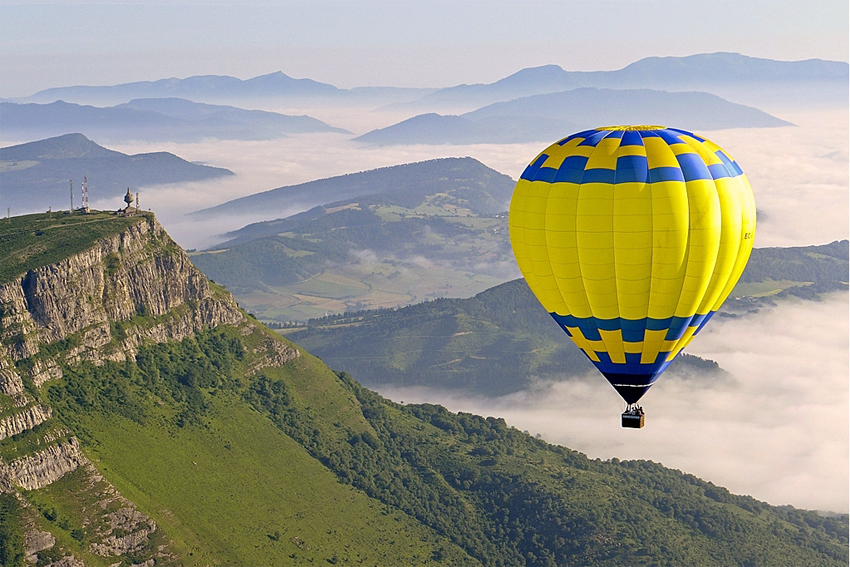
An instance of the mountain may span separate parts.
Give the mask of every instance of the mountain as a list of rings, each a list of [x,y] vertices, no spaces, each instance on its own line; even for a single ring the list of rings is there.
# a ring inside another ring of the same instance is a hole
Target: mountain
[[[77,86],[50,88],[27,97],[18,102],[49,103],[61,100],[83,104],[114,105],[141,98],[183,98],[201,102],[226,102],[252,100],[260,102],[270,99],[302,100],[307,99],[337,103],[341,101],[352,104],[387,104],[415,100],[437,89],[423,88],[371,87],[359,87],[348,90],[309,79],[295,79],[280,71],[244,80],[229,76],[194,76],[182,79],[172,78],[153,81],[142,81],[109,86]]]
[[[542,308],[523,280],[515,280],[489,289],[467,299],[438,299],[397,309],[353,311],[311,319],[305,327],[282,331],[289,338],[318,356],[331,366],[359,377],[368,388],[386,385],[425,386],[489,396],[497,396],[531,388],[532,380],[557,381],[580,377],[595,369]],[[816,301],[822,293],[847,289],[850,254],[847,239],[820,246],[755,249],[731,297],[724,305],[720,316],[738,316],[753,312],[787,295]],[[723,375],[715,363],[689,356],[676,359],[668,372],[685,378],[718,379]]]
[[[537,116],[533,117],[509,116],[490,116],[476,120],[463,116],[445,116],[433,113],[416,116],[391,126],[371,131],[355,138],[355,141],[377,145],[418,144],[434,144],[519,143],[534,141],[549,141],[563,137],[565,132],[579,131],[580,127],[570,122]]]
[[[108,195],[120,197],[128,187],[135,189],[142,186],[211,179],[234,174],[230,170],[191,163],[167,152],[128,155],[104,148],[80,134],[67,134],[59,137],[0,148],[0,207],[10,207],[15,211],[44,211],[51,207],[55,210],[67,209],[69,205],[70,179],[74,182],[74,206],[81,206],[79,187],[85,176],[89,179],[90,197],[92,201]]]
[[[457,144],[486,143],[553,142],[574,132],[600,126],[622,124],[662,124],[697,131],[731,128],[788,126],[792,124],[752,107],[731,103],[714,95],[698,92],[668,92],[644,89],[636,90],[618,90],[594,88],[580,88],[567,91],[529,96],[489,105],[461,116],[421,115],[382,129],[375,130],[354,139],[361,142],[379,145],[406,144]]]
[[[304,132],[327,132],[348,133],[309,116],[292,116],[257,110],[246,110],[230,106],[202,104],[179,98],[137,99],[117,106],[102,108],[58,101],[47,104],[33,104],[0,103],[0,119],[6,136],[27,138],[42,136],[53,136],[70,131],[78,131],[112,141],[164,141],[191,142],[209,138],[247,140],[266,140]]]
[[[438,299],[401,308],[350,312],[309,320],[305,329],[286,333],[287,337],[318,356],[329,365],[359,377],[365,386],[422,386],[486,396],[499,396],[530,389],[534,381],[559,381],[580,378],[596,370],[542,308],[524,281],[520,279],[499,285],[467,299]],[[699,379],[719,379],[723,374],[715,362],[685,355],[676,359],[668,372],[685,377],[700,374]]]
[[[129,218],[99,213],[14,217],[0,225],[0,241],[12,254],[0,256],[0,553],[4,565],[107,565],[292,565],[307,564],[523,566],[568,565],[847,565],[847,516],[827,517],[789,507],[774,507],[656,463],[595,459],[523,434],[500,419],[452,413],[436,405],[399,405],[370,392],[345,373],[335,373],[303,349],[270,332],[239,310],[227,292],[203,278],[150,214]]]
[[[471,295],[518,274],[507,241],[506,207],[515,182],[471,158],[449,158],[369,171],[277,190],[232,202],[233,215],[247,212],[250,205],[273,215],[276,207],[291,206],[303,199],[332,201],[288,218],[252,224],[229,235],[232,239],[209,251],[192,255],[193,261],[209,276],[239,294],[241,303],[261,317],[278,321],[303,320],[326,313],[381,306],[390,307],[448,295]],[[331,199],[356,193],[360,195],[335,201]],[[225,205],[212,210],[227,211],[231,209]]]
[[[585,87],[616,89],[649,89],[669,91],[705,91],[746,105],[776,104],[817,104],[846,105],[848,89],[848,63],[815,59],[800,61],[780,61],[751,57],[736,53],[719,52],[681,57],[647,57],[616,71],[570,72],[556,65],[526,68],[491,84],[460,85],[441,89],[427,95],[408,106],[432,109],[480,106],[527,96],[565,91]]]
[[[369,195],[393,194],[398,199],[424,199],[424,195],[434,195],[442,191],[471,191],[477,187],[482,187],[489,196],[479,196],[474,199],[484,198],[487,203],[477,202],[472,206],[481,207],[477,212],[500,212],[506,210],[514,182],[510,178],[491,169],[471,158],[444,158],[394,166],[317,180],[291,186],[286,186],[229,201],[214,207],[194,212],[190,216],[201,219],[224,215],[255,215],[268,220],[282,217],[317,206]],[[255,227],[231,235],[237,237],[256,229]]]
[[[508,238],[507,204],[514,182],[471,158],[452,158],[376,170],[284,188],[225,204],[202,213],[276,215],[282,206],[304,203],[310,198],[327,203],[282,219],[255,223],[228,234],[229,240],[205,252],[192,252],[192,259],[207,276],[233,290],[242,305],[263,320],[280,324],[318,318],[324,315],[381,308],[396,308],[436,298],[468,297],[519,276]],[[739,304],[745,312],[753,308],[752,297],[765,297],[757,301],[769,302],[774,294],[817,295],[846,281],[837,275],[846,265],[828,265],[823,252],[812,252],[813,256],[803,264],[814,281],[793,277],[790,262],[768,269],[756,280],[741,279],[740,295],[749,297]],[[760,256],[756,256],[750,270],[758,269]],[[822,269],[833,270],[829,276],[818,275]],[[340,195],[355,195],[334,201]]]
[[[99,565],[116,563],[158,565],[241,565],[315,561],[399,564],[417,556],[428,564],[437,552],[462,565],[477,565],[465,552],[420,522],[343,483],[301,445],[275,425],[261,406],[266,386],[286,395],[298,413],[336,413],[334,420],[297,417],[302,424],[313,423],[326,444],[371,431],[352,394],[331,371],[307,353],[274,336],[240,311],[228,293],[208,283],[150,214],[127,218],[103,213],[55,214],[13,217],[0,228],[0,436],[0,560],[5,565],[24,565],[24,554],[40,564]],[[245,391],[228,387],[245,380]],[[311,389],[321,384],[321,396]]]
[[[108,101],[124,102],[139,98],[167,98],[178,97],[196,100],[201,95],[223,98],[237,98],[283,96],[327,96],[337,93],[338,89],[332,85],[307,79],[295,79],[279,72],[242,80],[229,76],[208,75],[204,76],[193,76],[185,79],[171,78],[154,81],[142,81],[110,86],[78,86],[53,88],[41,91],[29,97],[28,101],[46,103],[62,100]]]
[[[490,105],[464,115],[470,119],[477,120],[498,116],[533,117],[548,117],[552,119],[566,120],[590,128],[602,125],[627,124],[675,124],[679,127],[695,130],[710,130],[730,128],[757,128],[787,126],[793,125],[754,108],[728,102],[714,95],[697,92],[667,92],[644,89],[636,90],[618,90],[591,88],[582,88],[565,92],[537,95]]]
[[[794,297],[810,300],[819,300],[821,294],[840,290],[847,290],[850,268],[850,244],[847,239],[823,245],[786,248],[769,248],[755,249],[731,296],[724,305],[723,315],[754,312],[764,305],[773,305],[776,299]]]
[[[801,61],[781,61],[747,56],[738,53],[718,52],[679,57],[647,57],[615,71],[567,71],[553,64],[523,69],[490,84],[459,85],[438,89],[423,89],[380,87],[361,87],[346,89],[308,79],[295,79],[279,72],[243,80],[229,76],[198,76],[135,82],[110,86],[75,86],[46,89],[16,102],[50,103],[62,100],[80,104],[115,105],[141,98],[184,98],[200,102],[221,103],[250,100],[285,99],[311,100],[317,103],[402,106],[427,111],[470,109],[527,96],[571,90],[582,87],[621,89],[650,89],[670,91],[705,91],[742,104],[757,106],[765,104],[846,105],[848,90],[848,63],[815,59]]]

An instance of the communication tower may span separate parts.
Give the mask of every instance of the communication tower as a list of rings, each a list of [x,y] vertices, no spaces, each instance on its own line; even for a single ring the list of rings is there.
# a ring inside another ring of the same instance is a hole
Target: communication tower
[[[70,186],[70,206],[69,213],[72,213],[74,209],[73,202],[73,180],[69,180]]]

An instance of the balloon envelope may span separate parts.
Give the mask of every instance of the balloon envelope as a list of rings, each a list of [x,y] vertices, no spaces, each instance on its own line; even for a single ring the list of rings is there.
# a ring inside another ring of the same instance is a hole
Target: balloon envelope
[[[755,202],[749,182],[734,160],[716,144],[689,132],[661,126],[616,126],[579,132],[550,146],[534,159],[519,179],[512,197],[509,216],[510,236],[515,257],[527,283],[548,312],[629,404],[636,402],[714,314],[731,291],[743,271],[752,249],[756,220]]]

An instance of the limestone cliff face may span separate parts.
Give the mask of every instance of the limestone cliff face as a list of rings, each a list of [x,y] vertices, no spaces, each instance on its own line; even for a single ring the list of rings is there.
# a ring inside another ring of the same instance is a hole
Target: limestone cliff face
[[[235,324],[243,319],[231,297],[215,297],[205,276],[194,267],[185,252],[174,243],[153,216],[144,218],[119,234],[99,240],[93,248],[53,264],[30,271],[0,287],[0,354],[16,361],[36,355],[41,345],[48,345],[71,337],[75,340],[64,361],[72,364],[81,360],[122,359],[146,339],[157,341],[182,338],[223,323]],[[53,368],[34,368],[33,378],[38,383],[59,375],[54,363]],[[127,321],[135,317],[140,321],[121,336],[114,336],[114,324]]]
[[[27,490],[33,490],[41,488],[50,484],[68,473],[89,462],[80,450],[79,443],[75,437],[62,438],[55,444],[50,446],[43,450],[2,465],[0,469],[0,488],[10,491],[12,487],[18,487]]]

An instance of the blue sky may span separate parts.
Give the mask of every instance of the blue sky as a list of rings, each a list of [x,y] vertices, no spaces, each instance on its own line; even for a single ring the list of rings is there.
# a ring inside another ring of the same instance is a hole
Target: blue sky
[[[498,0],[298,0],[278,2],[182,1],[177,0],[57,2],[0,0],[0,97],[24,96],[48,87],[78,84],[106,84],[203,74],[223,74],[246,78],[280,70],[293,77],[307,77],[345,87],[372,85],[439,87],[462,83],[491,82],[525,67],[554,63],[570,70],[616,69],[645,56],[683,56],[701,52],[734,51],[753,56],[787,60],[818,58],[848,61],[848,5],[846,0],[679,0],[534,0],[525,2]]]

